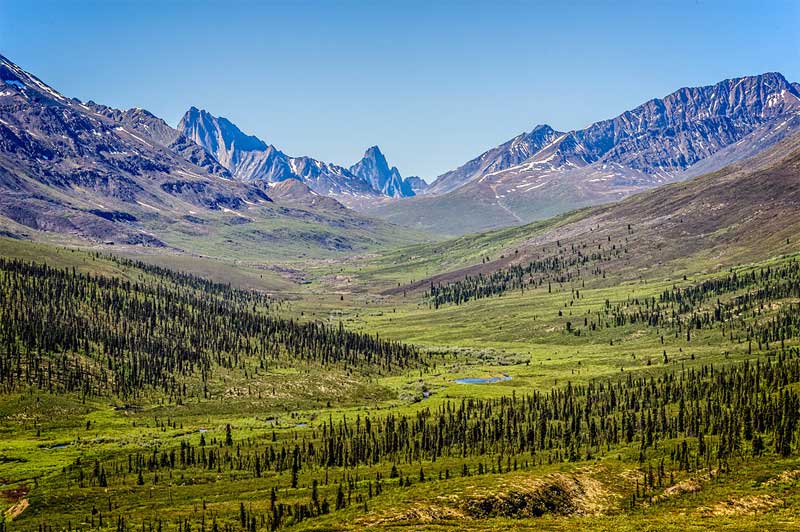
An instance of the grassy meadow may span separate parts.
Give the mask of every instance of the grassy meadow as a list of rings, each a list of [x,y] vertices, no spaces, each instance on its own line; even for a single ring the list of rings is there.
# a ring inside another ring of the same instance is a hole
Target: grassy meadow
[[[203,381],[209,395],[189,394],[180,400],[148,386],[128,398],[52,392],[34,383],[3,388],[0,398],[0,480],[6,530],[176,530],[181,532],[235,530],[582,530],[794,530],[798,521],[800,457],[775,453],[770,434],[763,434],[767,450],[757,455],[748,439],[723,460],[693,451],[698,438],[683,432],[661,438],[643,451],[638,434],[630,441],[590,445],[569,457],[565,447],[508,452],[494,443],[483,449],[452,446],[432,456],[420,450],[421,439],[404,451],[345,464],[321,464],[307,446],[321,447],[335,426],[346,456],[361,444],[354,426],[403,418],[421,423],[470,400],[491,411],[508,399],[603,384],[609,386],[631,379],[653,380],[753,361],[773,361],[799,343],[793,336],[777,345],[755,347],[743,337],[710,325],[687,333],[670,326],[629,323],[592,329],[583,326],[611,305],[654,298],[676,287],[691,287],[732,273],[729,269],[671,278],[659,277],[614,283],[607,279],[554,283],[434,309],[421,286],[398,292],[385,290],[502,254],[530,235],[511,228],[492,235],[417,246],[348,262],[336,259],[308,269],[299,283],[288,267],[176,255],[136,255],[142,261],[265,292],[275,299],[274,312],[302,322],[316,321],[415,345],[425,355],[422,362],[404,370],[382,371],[352,365],[281,362],[265,368],[253,359],[214,373]],[[73,250],[0,239],[1,255],[94,274],[158,282],[158,278],[89,250]],[[735,330],[768,322],[797,297],[773,298]],[[703,313],[748,291],[736,290],[697,304],[690,312]],[[743,272],[793,263],[797,257],[781,256],[737,269]],[[676,450],[688,440],[692,463],[679,465]],[[193,391],[202,386],[196,371],[179,377]],[[303,453],[302,465],[290,467],[280,453]],[[708,428],[708,448],[722,447],[721,434]],[[464,378],[495,378],[497,382],[461,384]],[[661,461],[664,472],[654,482],[651,468]],[[668,417],[677,414],[675,401],[665,404]],[[185,452],[194,457],[183,463],[172,455]],[[800,391],[800,383],[789,380],[785,388]],[[556,422],[549,430],[559,432],[565,426]]]

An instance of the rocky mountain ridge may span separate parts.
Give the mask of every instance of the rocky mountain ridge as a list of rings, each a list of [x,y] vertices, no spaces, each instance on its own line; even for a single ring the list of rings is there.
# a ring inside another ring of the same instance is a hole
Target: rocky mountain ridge
[[[612,202],[637,192],[718,169],[770,147],[800,129],[800,92],[778,72],[730,79],[713,85],[680,89],[665,97],[653,99],[612,119],[597,122],[584,129],[560,133],[547,126],[540,126],[480,155],[457,169],[439,176],[423,197],[379,206],[371,212],[401,224],[452,234],[532,221],[584,206]],[[480,219],[474,218],[475,211],[484,213]]]
[[[136,108],[126,111],[66,97],[5,57],[0,56],[0,230],[4,236],[111,245],[141,245],[211,253],[245,253],[255,256],[268,254],[326,253],[362,249],[399,237],[403,241],[419,238],[405,231],[351,212],[333,200],[318,200],[304,188],[290,191],[275,189],[281,201],[273,203],[269,183],[258,181],[238,181],[212,154],[153,114]],[[301,159],[292,162],[303,175],[312,174],[316,169],[300,170],[306,162]]]
[[[376,147],[369,149],[361,161],[349,169],[304,156],[293,157],[256,137],[244,133],[228,119],[215,116],[208,112],[192,106],[177,125],[179,131],[215,157],[236,179],[247,182],[277,183],[289,179],[300,180],[316,193],[331,197],[344,204],[352,207],[389,198],[413,196],[415,193],[410,184],[405,182],[395,167],[389,169],[384,157]]]
[[[363,158],[349,169],[351,173],[368,181],[373,188],[382,194],[391,198],[411,197],[425,190],[427,184],[420,178],[415,176],[411,178],[404,179],[395,165],[390,168],[384,155],[378,146],[372,146],[366,150]]]

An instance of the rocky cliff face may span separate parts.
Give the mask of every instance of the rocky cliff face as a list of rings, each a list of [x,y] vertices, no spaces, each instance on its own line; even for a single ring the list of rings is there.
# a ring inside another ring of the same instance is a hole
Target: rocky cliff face
[[[142,109],[121,110],[66,97],[0,55],[0,235],[21,238],[53,238],[43,233],[54,233],[61,242],[81,241],[96,244],[168,246],[196,253],[216,253],[222,257],[243,253],[260,257],[312,255],[367,249],[381,242],[411,243],[420,237],[350,211],[336,201],[316,193],[292,176],[320,182],[331,167],[307,158],[287,158],[264,144],[263,162],[274,161],[275,172],[288,166],[286,185],[273,188],[278,201],[272,201],[268,182],[258,180],[240,181],[210,152],[154,115]],[[262,141],[244,135],[231,137],[232,125],[222,124],[223,134],[208,141],[221,140],[220,155],[243,166],[247,160],[236,156],[258,151]]]
[[[404,180],[397,168],[389,166],[385,157],[377,145],[367,149],[363,158],[349,169],[351,173],[368,181],[373,188],[386,196],[394,198],[414,196],[415,192],[410,182]],[[418,187],[420,182],[414,181]]]
[[[410,176],[404,179],[408,186],[415,195],[424,193],[428,190],[429,186],[427,182],[422,178],[418,176]]]
[[[256,137],[244,134],[240,129],[224,117],[216,117],[205,111],[191,107],[183,117],[178,125],[178,130],[199,145],[203,147],[228,169],[233,171],[241,165],[245,164],[243,159],[249,157],[251,152],[275,152],[274,148],[269,150],[270,146]]]
[[[588,164],[600,161],[613,162],[650,174],[679,172],[746,136],[765,124],[800,112],[800,93],[779,73],[768,74],[726,80],[715,85],[695,88],[683,88],[662,99],[654,99],[613,119],[596,123],[583,130],[572,132],[560,151],[563,155],[576,157]]]
[[[619,166],[630,170],[630,176],[640,173],[653,176],[655,185],[666,177],[675,175],[745,137],[757,129],[800,113],[800,92],[779,73],[768,74],[726,80],[710,86],[681,89],[661,99],[653,99],[612,119],[597,122],[582,130],[560,133],[547,126],[538,126],[529,133],[522,134],[470,161],[457,169],[442,175],[431,186],[429,193],[444,193],[493,173],[501,182],[504,177],[500,172],[509,169],[516,179],[525,179],[539,172],[562,168],[567,169],[599,163]]]
[[[227,119],[213,116],[206,111],[192,107],[184,116],[177,127],[179,131],[210,153],[228,169],[237,180],[248,182],[259,182],[275,183],[288,179],[296,179],[306,184],[317,193],[334,197],[346,203],[356,198],[373,197],[379,196],[379,192],[373,189],[367,180],[355,175],[343,167],[306,157],[290,157],[275,147],[254,136],[247,135]]]
[[[206,150],[177,130],[168,125],[164,120],[141,108],[134,108],[126,110],[120,110],[90,101],[85,104],[92,110],[117,122],[121,125],[154,142],[168,148],[182,156],[188,161],[212,174],[228,179],[232,178],[230,172]]]
[[[92,239],[108,239],[122,243],[163,245],[159,238],[145,229],[143,222],[176,217],[192,208],[208,210],[239,209],[247,204],[270,203],[264,190],[231,181],[223,168],[198,146],[186,144],[186,139],[159,119],[143,110],[122,111],[66,98],[4,57],[0,57],[0,189],[0,215],[23,228],[68,233]]]
[[[491,149],[456,169],[439,176],[430,186],[427,192],[431,194],[446,193],[486,174],[503,170],[522,163],[549,145],[564,134],[553,130],[549,125],[538,125],[530,132],[521,134],[495,148]]]
[[[531,133],[522,134],[441,176],[432,184],[423,200],[395,205],[383,205],[372,211],[395,222],[435,230],[446,225],[448,234],[460,227],[473,231],[539,219],[583,206],[614,201],[636,192],[703,173],[714,171],[770,147],[800,129],[800,92],[779,73],[729,79],[710,86],[681,89],[663,98],[651,100],[612,119],[597,122],[584,129],[561,133],[546,126],[537,126]],[[474,211],[487,213],[476,221]]]
[[[184,116],[178,126],[179,131],[215,157],[236,179],[248,182],[263,181],[269,183],[276,183],[289,179],[299,180],[319,194],[330,196],[351,207],[357,207],[391,198],[409,197],[424,189],[424,181],[418,178],[408,181],[403,178],[397,168],[389,166],[384,155],[376,145],[368,149],[363,158],[349,169],[304,156],[292,157],[256,137],[247,135],[227,119],[213,116],[206,111],[192,107]]]

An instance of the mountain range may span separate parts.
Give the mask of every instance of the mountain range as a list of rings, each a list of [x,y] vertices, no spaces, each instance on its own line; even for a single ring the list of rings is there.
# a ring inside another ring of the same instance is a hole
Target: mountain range
[[[358,206],[374,202],[385,196],[393,198],[414,196],[421,186],[411,187],[411,182],[403,179],[396,167],[389,168],[385,158],[377,146],[368,149],[363,159],[348,169],[305,156],[297,157],[288,156],[273,145],[268,144],[257,137],[245,134],[234,124],[224,117],[218,117],[192,106],[183,117],[177,127],[180,132],[203,148],[225,167],[238,180],[249,182],[276,183],[289,179],[295,179],[304,183],[312,190],[320,194],[332,197],[349,206]]]
[[[457,246],[476,248],[483,242],[507,242],[493,259],[437,274],[410,287],[390,288],[387,293],[418,288],[424,290],[429,284],[462,279],[467,275],[488,275],[500,269],[542,260],[557,260],[563,249],[591,249],[609,242],[624,242],[624,251],[604,262],[603,269],[628,280],[638,280],[644,276],[671,277],[699,263],[716,270],[796,252],[800,221],[800,133],[795,133],[748,159],[733,163],[718,171],[640,193],[615,203],[588,208],[551,219],[523,226],[502,229],[419,246],[403,253],[424,256],[432,248],[437,248],[434,256],[449,257]]]
[[[331,198],[322,199],[306,185],[272,189],[266,181],[239,178],[225,166],[235,160],[238,171],[248,160],[237,149],[263,146],[255,137],[235,136],[235,150],[210,152],[189,136],[143,109],[120,110],[67,97],[0,55],[0,225],[5,236],[108,244],[141,245],[194,252],[259,257],[318,255],[332,252],[365,250],[380,244],[420,240],[418,235],[348,210]],[[301,158],[289,160],[296,172],[315,183],[323,182],[322,174],[334,167]],[[353,177],[354,187],[365,181]],[[233,155],[220,161],[215,155]]]
[[[289,156],[275,146],[242,131],[229,120],[192,106],[175,127],[142,108],[124,110],[68,98],[0,55],[0,217],[5,235],[66,234],[84,241],[194,249],[233,249],[247,239],[249,252],[266,253],[259,245],[276,243],[274,228],[282,227],[282,241],[305,242],[309,250],[365,250],[379,242],[408,242],[422,238],[414,229],[447,236],[530,222],[585,206],[614,202],[634,193],[715,171],[763,152],[800,129],[800,87],[776,72],[732,79],[704,87],[685,88],[579,130],[562,131],[540,124],[437,178],[430,186],[418,176],[403,177],[376,145],[368,148],[361,159],[349,168],[303,156]]]
[[[414,196],[416,192],[411,188],[411,184],[404,180],[396,167],[389,167],[385,157],[377,145],[366,150],[363,158],[357,163],[350,167],[350,171],[354,174],[369,182],[372,188],[387,196],[394,198]]]
[[[715,170],[768,148],[800,127],[800,91],[779,73],[767,74],[731,79],[710,86],[681,89],[661,99],[653,99],[612,119],[597,122],[584,129],[560,132],[547,125],[536,126],[530,132],[521,134],[437,178],[422,197],[378,205],[368,211],[397,223],[449,234],[456,234],[533,221],[583,206],[611,202],[640,191]]]

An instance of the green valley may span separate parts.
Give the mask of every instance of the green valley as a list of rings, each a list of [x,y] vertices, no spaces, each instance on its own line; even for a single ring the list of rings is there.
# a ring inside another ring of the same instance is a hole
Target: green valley
[[[383,2],[73,2],[0,2],[0,532],[224,532],[787,531],[800,529],[800,99],[799,8],[790,2],[669,3]]]
[[[238,261],[141,254],[135,258],[5,239],[0,280],[2,296],[2,475],[6,525],[10,530],[356,530],[406,528],[435,531],[465,525],[472,529],[695,529],[789,529],[796,520],[800,391],[800,259],[794,239],[779,233],[759,247],[730,248],[728,234],[745,229],[722,216],[713,233],[695,223],[691,198],[676,212],[664,212],[659,196],[677,194],[669,186],[613,206],[580,211],[545,222],[350,259],[334,259],[307,269],[301,285],[277,268],[261,271]],[[792,143],[784,143],[755,170],[734,169],[678,185],[712,190],[735,174],[737,188],[755,180],[794,202],[797,157]],[[703,231],[703,249],[686,251],[690,237],[655,243],[670,216],[681,216],[684,232]],[[782,225],[790,235],[797,213],[782,209]],[[649,226],[647,205],[658,205],[659,226]],[[664,261],[644,268],[655,244]],[[177,270],[199,271],[218,279],[211,282]],[[708,261],[717,239],[728,250]],[[724,201],[724,195],[710,191],[701,201]],[[219,281],[237,271],[235,287]],[[633,209],[640,223],[627,223]],[[755,239],[756,223],[744,236]]]

